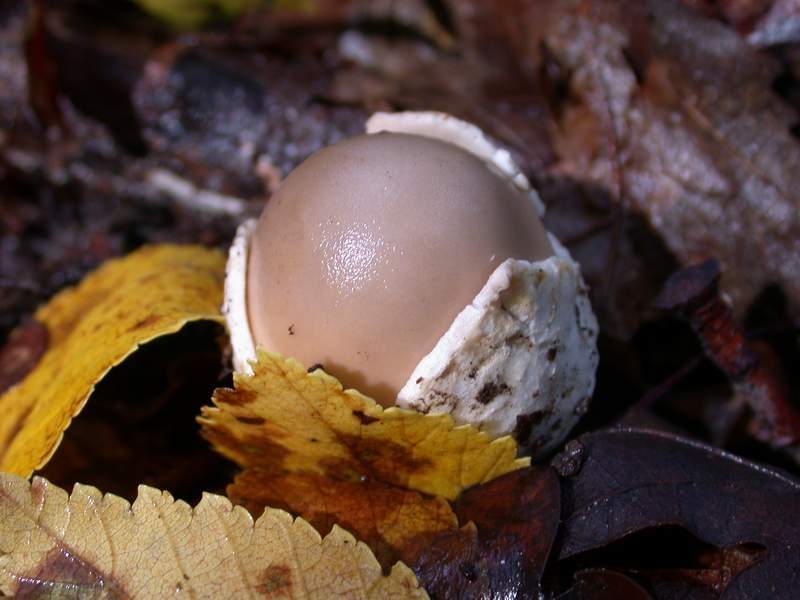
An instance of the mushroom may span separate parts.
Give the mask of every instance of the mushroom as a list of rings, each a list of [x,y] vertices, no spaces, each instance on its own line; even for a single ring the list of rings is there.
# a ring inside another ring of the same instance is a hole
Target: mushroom
[[[473,424],[494,436],[512,433],[535,452],[543,453],[561,441],[587,407],[595,381],[597,327],[576,262],[541,223],[542,204],[506,151],[497,148],[474,126],[440,113],[378,113],[368,122],[367,134],[339,142],[313,155],[292,171],[266,205],[260,219],[241,225],[229,255],[225,307],[237,370],[247,372],[257,344],[310,365],[319,364],[346,387],[356,388],[386,406],[396,405],[426,413],[450,413],[457,422]]]

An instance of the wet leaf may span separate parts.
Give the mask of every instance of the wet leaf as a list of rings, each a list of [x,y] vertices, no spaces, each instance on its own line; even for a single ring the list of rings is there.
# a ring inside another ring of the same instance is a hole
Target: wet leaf
[[[71,421],[81,410],[97,384],[111,368],[120,363],[143,343],[178,330],[188,322],[202,320],[221,322],[222,283],[224,272],[224,259],[221,253],[196,246],[148,246],[124,258],[108,262],[86,277],[79,286],[64,290],[36,312],[35,318],[47,328],[49,346],[34,370],[19,384],[0,398],[0,469],[25,476],[44,465],[54,453]]]
[[[509,473],[490,482],[466,490],[455,505],[461,529],[444,533],[433,540],[423,540],[407,552],[409,562],[423,585],[433,598],[536,598],[540,591],[540,583],[560,521],[560,489],[555,471],[548,467],[533,467]]]
[[[629,600],[651,600],[652,596],[641,586],[632,579],[620,573],[607,569],[586,569],[575,574],[576,583],[568,592],[559,597],[559,600],[616,600],[622,598]]]
[[[71,495],[38,477],[31,482],[3,472],[0,481],[0,593],[17,597],[144,598],[170,597],[182,593],[199,598],[268,597],[325,599],[335,597],[392,598],[426,598],[408,567],[398,563],[386,578],[368,548],[338,526],[324,539],[305,522],[279,510],[269,509],[255,522],[248,512],[221,497],[207,493],[194,509],[164,492],[141,485],[134,504],[112,495],[103,495],[95,488],[77,484]]]
[[[757,598],[791,598],[800,584],[800,555],[795,551],[800,532],[795,516],[800,497],[800,482],[716,449],[666,433],[647,430],[624,429],[583,435],[579,440],[583,448],[582,461],[573,474],[563,479],[563,524],[557,554],[562,561],[627,538],[636,532],[676,525],[705,543],[720,549],[742,546],[766,549],[762,558],[726,562],[728,574],[714,576],[715,586],[722,582],[726,597]],[[651,539],[638,553],[637,564],[643,552],[658,552]],[[679,552],[686,553],[686,544],[681,544]]]

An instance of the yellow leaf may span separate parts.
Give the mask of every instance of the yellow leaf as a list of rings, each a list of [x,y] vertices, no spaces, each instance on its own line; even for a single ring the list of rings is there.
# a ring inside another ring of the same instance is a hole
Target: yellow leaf
[[[194,510],[183,501],[174,501],[168,493],[140,485],[138,497],[133,504],[111,494],[103,496],[95,487],[76,485],[70,497],[65,491],[38,477],[31,483],[19,477],[0,473],[0,595],[27,597],[108,598],[166,598],[178,595],[189,598],[395,598],[399,599],[428,598],[409,569],[399,562],[387,577],[382,575],[379,564],[366,546],[337,526],[323,539],[308,523],[283,511],[268,508],[255,523],[249,513],[220,496],[206,494]]]
[[[205,437],[211,441],[217,450],[246,468],[256,468],[265,477],[294,473],[315,474],[334,479],[357,481],[372,480],[453,500],[465,487],[488,481],[502,474],[529,464],[529,459],[516,459],[516,444],[510,436],[494,440],[469,425],[456,427],[450,415],[427,415],[394,407],[385,410],[369,398],[354,390],[344,390],[338,381],[320,370],[308,373],[299,362],[260,350],[253,376],[235,375],[235,390],[218,389],[213,396],[215,407],[204,407],[200,419]]]
[[[47,328],[49,340],[48,348],[36,366],[23,381],[0,397],[0,469],[27,477],[46,463],[55,451],[71,421],[82,409],[95,386],[112,367],[120,363],[140,345],[157,337],[177,331],[188,322],[204,319],[223,323],[220,311],[224,273],[224,258],[220,252],[197,246],[160,245],[145,247],[123,258],[110,261],[86,277],[79,286],[62,291],[36,313],[35,318]]]

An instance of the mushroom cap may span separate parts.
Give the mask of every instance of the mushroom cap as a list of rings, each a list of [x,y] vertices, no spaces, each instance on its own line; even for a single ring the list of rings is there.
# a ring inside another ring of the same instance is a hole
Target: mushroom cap
[[[369,394],[386,406],[392,405],[413,369],[432,349],[462,309],[470,304],[498,266],[509,258],[540,262],[554,253],[533,202],[506,177],[466,150],[435,139],[399,133],[381,133],[351,138],[319,151],[295,169],[266,205],[253,234],[247,267],[247,304],[250,327],[256,343],[311,365],[320,364],[345,385]]]

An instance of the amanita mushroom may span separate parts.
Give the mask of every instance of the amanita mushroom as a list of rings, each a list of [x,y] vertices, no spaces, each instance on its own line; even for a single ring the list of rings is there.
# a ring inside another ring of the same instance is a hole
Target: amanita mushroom
[[[257,344],[310,365],[319,364],[343,383],[375,398],[378,402],[432,413],[449,412],[458,422],[471,423],[494,435],[513,433],[539,453],[560,442],[586,407],[594,385],[597,328],[576,263],[541,224],[542,205],[507,153],[494,147],[476,127],[438,113],[376,114],[368,125],[368,134],[340,142],[311,156],[286,178],[257,221],[243,224],[230,253],[225,304],[237,370],[248,371]]]

